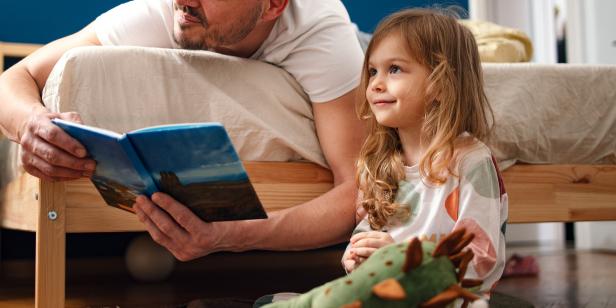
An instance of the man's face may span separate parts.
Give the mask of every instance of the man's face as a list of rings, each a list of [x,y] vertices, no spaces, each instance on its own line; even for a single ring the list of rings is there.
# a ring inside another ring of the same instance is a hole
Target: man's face
[[[255,28],[262,14],[262,0],[174,0],[174,39],[177,44],[186,49],[209,50],[216,50],[222,47],[229,47],[241,41]]]

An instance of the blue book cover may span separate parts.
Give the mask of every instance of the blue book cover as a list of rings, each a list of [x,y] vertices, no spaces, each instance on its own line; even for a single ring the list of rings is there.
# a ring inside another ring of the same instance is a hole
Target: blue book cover
[[[223,126],[219,123],[197,123],[165,125],[145,128],[122,134],[98,128],[61,120],[55,118],[53,122],[82,144],[93,159],[97,161],[97,167],[91,179],[107,204],[126,210],[131,211],[137,195],[145,195],[149,196],[158,191],[167,193],[189,208],[204,221],[220,221],[268,218],[242,164]]]

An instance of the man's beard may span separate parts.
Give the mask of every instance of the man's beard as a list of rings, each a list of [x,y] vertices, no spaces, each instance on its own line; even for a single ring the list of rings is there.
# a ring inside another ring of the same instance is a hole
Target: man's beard
[[[216,47],[233,45],[244,39],[255,27],[262,13],[262,7],[257,5],[254,9],[250,11],[250,15],[246,18],[242,17],[234,21],[229,30],[223,32],[221,28],[210,27],[206,16],[196,9],[188,6],[178,7],[174,2],[174,9],[182,11],[198,19],[204,32],[198,35],[193,35],[193,37],[187,37],[184,32],[192,26],[179,25],[179,31],[174,31],[173,36],[174,42],[184,49],[199,50],[214,50]]]

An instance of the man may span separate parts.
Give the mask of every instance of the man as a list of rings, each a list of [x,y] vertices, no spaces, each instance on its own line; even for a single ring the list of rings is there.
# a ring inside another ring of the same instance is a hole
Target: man
[[[49,121],[56,117],[80,122],[77,113],[52,113],[41,104],[41,93],[52,68],[65,51],[78,46],[99,45],[127,45],[208,50],[230,55],[260,60],[280,66],[296,78],[312,101],[316,131],[325,157],[334,175],[334,189],[307,203],[271,214],[268,220],[212,223],[202,222],[184,206],[165,194],[157,193],[150,199],[142,196],[137,199],[135,210],[154,240],[164,246],[180,260],[190,260],[219,250],[240,251],[251,249],[303,249],[328,245],[341,241],[348,236],[354,225],[354,204],[356,189],[354,182],[354,162],[363,138],[363,127],[354,115],[353,100],[363,56],[347,14],[339,0],[137,0],[116,7],[76,34],[52,42],[7,70],[0,78],[0,127],[5,135],[22,146],[21,162],[28,173],[47,180],[67,180],[91,176],[96,162],[86,158],[84,147]]]

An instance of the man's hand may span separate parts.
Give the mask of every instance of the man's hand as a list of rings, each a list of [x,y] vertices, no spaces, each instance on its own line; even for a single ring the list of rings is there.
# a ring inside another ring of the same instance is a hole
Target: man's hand
[[[77,113],[71,112],[61,113],[39,112],[30,116],[26,122],[22,127],[19,138],[19,142],[22,148],[21,155],[21,161],[25,170],[29,173],[42,179],[55,181],[62,180],[71,180],[83,177],[90,177],[95,170],[96,164],[94,160],[85,158],[87,153],[84,147],[77,141],[71,137],[60,128],[52,123],[51,119],[56,118],[81,123],[81,119]]]
[[[352,268],[351,270],[356,268],[378,249],[394,242],[393,238],[387,232],[373,231],[363,232],[353,235],[350,241],[351,245],[351,249],[349,249],[348,261],[342,261],[346,269],[347,265]],[[346,270],[350,272],[349,269]]]
[[[140,221],[145,224],[146,229],[152,237],[154,241],[168,249],[178,260],[187,261],[221,250],[217,245],[224,236],[226,228],[234,222],[225,222],[207,223],[203,221],[193,213],[185,206],[166,194],[162,193],[155,193],[151,200],[144,196],[137,197],[136,202],[133,206]]]

